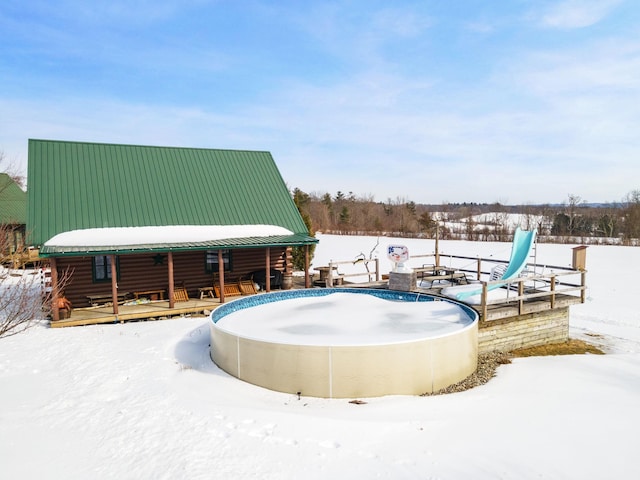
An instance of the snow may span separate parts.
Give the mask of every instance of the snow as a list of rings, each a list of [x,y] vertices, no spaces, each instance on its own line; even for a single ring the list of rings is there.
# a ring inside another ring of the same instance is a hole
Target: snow
[[[169,226],[115,227],[109,228],[97,228],[74,230],[57,234],[44,244],[48,247],[93,247],[122,246],[175,243],[198,242],[203,242],[236,238],[261,237],[291,235],[291,231],[283,227],[271,225],[171,225]]]
[[[335,293],[322,297],[294,298],[238,310],[223,317],[216,324],[219,329],[243,337],[284,344],[326,346],[376,345],[412,341],[446,335],[470,325],[472,321],[458,305],[445,302],[398,302],[362,294]]]
[[[587,252],[588,302],[571,307],[571,333],[601,345],[609,354],[517,359],[498,368],[497,376],[485,385],[460,393],[432,397],[396,396],[366,399],[361,404],[278,393],[247,384],[222,372],[209,358],[209,323],[206,317],[55,329],[40,324],[21,334],[0,340],[0,459],[2,478],[105,479],[210,479],[371,478],[390,479],[539,479],[640,479],[636,439],[640,426],[640,317],[636,303],[640,248],[590,245]],[[321,235],[313,265],[326,265],[329,260],[351,260],[362,252],[368,256],[377,238]],[[448,253],[508,259],[510,244],[441,241],[441,250]],[[536,255],[553,266],[571,263],[571,246],[540,244]],[[433,240],[380,239],[381,261],[385,269],[384,250],[389,242],[407,244],[412,255],[432,252]]]

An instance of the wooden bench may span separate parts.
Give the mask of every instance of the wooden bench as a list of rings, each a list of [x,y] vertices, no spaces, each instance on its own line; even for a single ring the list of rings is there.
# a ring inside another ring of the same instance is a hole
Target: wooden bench
[[[150,300],[164,300],[164,296],[165,290],[163,289],[156,289],[158,290],[135,291],[133,293],[136,300],[142,297],[146,297],[148,296]]]
[[[314,285],[318,286],[325,287],[329,286],[329,278],[330,266],[322,266],[320,267],[316,267],[316,269],[319,273],[319,280],[314,282]],[[344,281],[344,275],[337,272],[337,266],[334,265],[331,270],[331,286],[339,286],[343,285]]]
[[[87,295],[86,297],[91,305],[92,306],[99,306],[103,305],[112,304],[113,300],[112,294],[96,294],[92,295]],[[130,296],[129,292],[117,293],[117,302],[120,303],[125,301]]]
[[[202,287],[200,288],[199,289],[199,297],[200,299],[204,299],[206,297],[215,298],[214,288],[212,287]]]

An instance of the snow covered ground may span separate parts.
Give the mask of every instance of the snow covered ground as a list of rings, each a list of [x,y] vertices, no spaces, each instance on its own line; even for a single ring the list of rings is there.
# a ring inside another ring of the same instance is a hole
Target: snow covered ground
[[[219,370],[209,359],[209,320],[204,318],[53,329],[41,324],[19,335],[0,340],[0,478],[103,479],[219,479],[421,478],[442,479],[561,479],[640,478],[636,441],[640,425],[640,316],[636,304],[640,248],[592,246],[587,249],[588,301],[571,308],[572,335],[586,338],[604,347],[609,354],[518,359],[499,368],[497,377],[485,385],[466,392],[432,397],[395,396],[367,399],[361,404],[276,393],[240,381]],[[320,235],[313,266],[325,265],[331,260],[352,260],[362,253],[369,257],[377,238]],[[498,243],[440,242],[443,253],[508,259],[510,245]],[[572,246],[540,244],[537,252],[538,262],[569,266]],[[433,252],[433,240],[380,239],[378,255],[386,272],[386,244],[407,244],[412,255]]]

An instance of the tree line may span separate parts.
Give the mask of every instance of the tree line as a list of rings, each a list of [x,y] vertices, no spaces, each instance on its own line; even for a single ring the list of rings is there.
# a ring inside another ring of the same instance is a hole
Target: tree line
[[[438,230],[439,238],[485,241],[509,241],[516,225],[526,229],[537,228],[540,241],[637,245],[640,238],[640,190],[631,191],[621,202],[594,205],[586,202],[580,196],[572,194],[562,204],[522,205],[507,206],[497,202],[490,204],[465,203],[433,205],[421,204],[402,198],[391,199],[381,202],[369,197],[358,197],[351,192],[321,193],[308,193],[296,188],[292,192],[293,198],[308,226],[310,233],[318,232],[347,235],[378,235],[433,238]],[[517,218],[517,225],[512,224]]]

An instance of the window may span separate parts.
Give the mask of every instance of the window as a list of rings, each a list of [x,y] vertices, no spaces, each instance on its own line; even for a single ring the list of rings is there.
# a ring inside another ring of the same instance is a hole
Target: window
[[[94,256],[93,259],[92,269],[93,273],[93,282],[107,282],[111,281],[111,256]],[[119,280],[119,258],[116,257],[116,266],[118,278]]]
[[[218,254],[219,250],[206,250],[206,263],[205,268],[207,273],[217,273],[219,270]],[[231,257],[231,251],[228,249],[221,249],[225,273],[231,271],[232,264]]]

